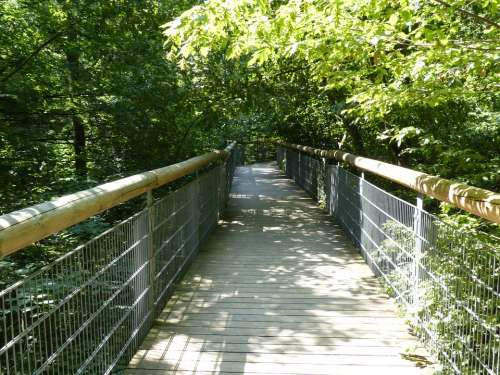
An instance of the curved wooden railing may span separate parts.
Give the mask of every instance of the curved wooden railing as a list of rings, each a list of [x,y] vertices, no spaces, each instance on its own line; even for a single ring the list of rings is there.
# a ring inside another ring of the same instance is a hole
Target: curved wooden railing
[[[338,150],[328,150],[318,149],[306,146],[289,143],[282,141],[274,141],[275,144],[309,154],[318,157],[344,162],[359,169],[382,177],[402,185],[420,193],[454,205],[459,208],[495,223],[500,224],[500,194],[484,189],[475,187],[462,183],[442,178],[384,162],[355,155]]]
[[[7,214],[0,216],[0,257],[11,254],[37,241],[80,222],[105,210],[159,187],[172,182],[180,178],[195,172],[216,161],[227,158],[235,144],[234,142],[223,150],[218,150],[201,155],[176,164],[138,174],[107,183],[72,194],[67,195],[39,204]]]

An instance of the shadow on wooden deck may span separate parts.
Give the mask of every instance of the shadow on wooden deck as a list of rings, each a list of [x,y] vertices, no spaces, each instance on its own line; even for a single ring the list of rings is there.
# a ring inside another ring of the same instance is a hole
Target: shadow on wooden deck
[[[420,362],[409,361],[405,349],[417,347],[418,343],[408,332],[408,328],[396,314],[395,308],[362,258],[349,242],[340,228],[292,181],[284,177],[273,162],[237,168],[229,206],[224,219],[202,248],[191,268],[177,287],[176,291],[125,372],[129,375],[148,374],[279,374],[325,375],[364,374],[427,374],[433,371],[420,368]]]

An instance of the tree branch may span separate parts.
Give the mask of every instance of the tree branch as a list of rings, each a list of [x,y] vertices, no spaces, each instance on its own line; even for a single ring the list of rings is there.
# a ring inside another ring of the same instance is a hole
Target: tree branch
[[[31,60],[47,46],[55,40],[59,38],[59,37],[63,35],[63,32],[58,32],[37,47],[29,56],[24,59],[19,61],[13,71],[12,71],[3,78],[0,81],[1,83],[5,82],[18,72],[24,68]]]
[[[32,139],[28,141],[35,142],[51,143],[62,144],[71,144],[73,143],[72,140],[64,138],[38,138],[36,139]]]
[[[458,11],[464,15],[471,17],[481,22],[488,24],[493,27],[500,28],[500,24],[499,24],[492,20],[474,13],[463,8],[457,8]],[[443,0],[432,0],[435,2],[439,4],[449,8],[453,8],[453,6],[449,3]]]

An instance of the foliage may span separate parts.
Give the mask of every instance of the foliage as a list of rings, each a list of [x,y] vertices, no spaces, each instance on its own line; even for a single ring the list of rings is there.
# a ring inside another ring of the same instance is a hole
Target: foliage
[[[210,103],[210,94],[195,87],[196,75],[179,72],[175,65],[166,61],[159,26],[194,2],[190,1],[148,1],[134,2],[118,0],[109,2],[80,1],[76,2],[61,0],[44,2],[24,0],[0,2],[0,133],[1,179],[6,182],[1,187],[0,211],[6,212],[67,192],[94,185],[99,182],[175,162],[214,146],[220,146],[223,137],[215,128],[218,111]]]
[[[251,1],[210,0],[189,10],[165,26],[169,58],[186,71],[195,70],[204,65],[215,55],[225,53],[227,63],[246,68],[246,80],[260,82],[260,94],[268,98],[263,102],[255,101],[252,106],[268,115],[269,131],[289,140],[311,145],[341,148],[497,191],[500,184],[499,160],[500,138],[498,72],[500,46],[499,1],[415,1],[329,0]]]
[[[150,0],[136,1],[0,0],[0,180],[0,214],[133,173],[165,165],[222,145],[226,139],[248,140],[273,135],[297,143],[326,148],[339,148],[493,190],[500,188],[499,54],[500,46],[499,1],[393,0]],[[0,289],[48,263],[142,207],[144,201],[136,200],[78,225],[0,261]],[[440,228],[435,253],[429,253],[427,261],[455,296],[471,304],[475,297],[455,288],[471,281],[460,273],[464,254],[444,245],[455,237]],[[451,309],[434,284],[427,287],[426,299],[437,331],[449,345],[458,345],[449,334],[460,328],[461,310]],[[498,235],[499,228],[443,204],[425,202],[447,224]],[[472,254],[467,253],[465,265],[474,271],[474,277],[490,277],[488,264],[471,257],[484,249],[470,243]],[[413,240],[403,231],[390,228],[403,244],[410,246]],[[261,158],[261,150],[249,148],[249,161]],[[455,322],[448,332],[440,331],[445,320]],[[482,311],[489,325],[499,323]],[[484,244],[491,237],[479,235]],[[409,262],[403,272],[411,272]]]
[[[346,103],[352,104],[344,111],[369,118],[384,118],[393,108],[418,105],[433,107],[448,102],[451,95],[456,100],[488,96],[487,91],[494,91],[497,86],[495,64],[498,53],[499,24],[479,21],[475,18],[465,17],[461,9],[471,2],[457,1],[451,6],[444,6],[438,2],[400,1],[387,0],[383,1],[296,0],[285,2],[212,0],[201,6],[194,7],[167,25],[166,33],[172,45],[169,56],[184,67],[205,62],[210,51],[224,49],[230,58],[248,57],[248,66],[262,66],[268,70],[279,67],[283,60],[298,61],[320,87],[326,90],[344,90],[348,92]],[[471,4],[473,14],[498,15],[499,4],[495,0]]]
[[[0,213],[5,213],[131,174],[180,161],[209,149],[221,146],[227,135],[216,126],[219,122],[219,111],[213,99],[218,94],[212,86],[200,91],[198,74],[182,72],[172,63],[165,60],[160,25],[197,1],[141,1],[112,0],[107,2],[55,0],[45,1],[9,0],[0,2],[0,180]],[[23,275],[25,271],[38,268],[116,222],[126,218],[122,215],[126,210],[118,208],[37,244],[2,261],[1,281],[7,284]]]
[[[499,353],[497,332],[500,322],[497,312],[498,294],[494,292],[500,283],[500,270],[497,265],[500,253],[493,245],[489,245],[487,238],[478,239],[477,234],[469,228],[458,227],[435,220],[424,231],[425,244],[421,256],[414,251],[416,238],[412,230],[395,221],[387,221],[384,225],[384,230],[389,239],[383,241],[374,258],[378,266],[390,281],[390,289],[406,309],[416,333],[424,339],[449,370],[454,366],[460,371],[472,374],[481,374],[485,371],[483,364],[492,363],[492,358]],[[418,278],[416,274],[416,259],[419,259]],[[387,256],[391,262],[386,261]]]

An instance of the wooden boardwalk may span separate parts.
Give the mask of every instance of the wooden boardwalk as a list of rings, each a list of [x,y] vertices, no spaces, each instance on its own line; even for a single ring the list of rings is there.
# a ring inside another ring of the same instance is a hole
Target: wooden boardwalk
[[[315,375],[374,374],[392,375],[433,373],[428,369],[419,368],[416,362],[408,361],[405,349],[417,346],[417,342],[408,332],[408,328],[396,314],[395,308],[367,266],[340,229],[302,190],[278,171],[274,163],[238,168],[226,219],[205,245],[126,371],[126,375],[153,374],[289,374]]]

